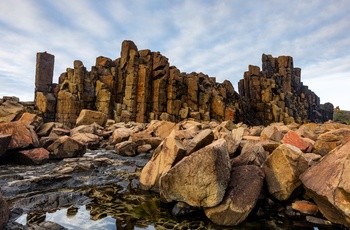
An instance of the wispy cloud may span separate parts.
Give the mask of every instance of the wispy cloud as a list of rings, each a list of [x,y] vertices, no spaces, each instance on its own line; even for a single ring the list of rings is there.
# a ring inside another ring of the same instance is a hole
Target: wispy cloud
[[[0,85],[0,97],[11,92],[17,93],[19,87],[27,85],[21,96],[21,100],[30,100],[33,96],[36,52],[47,51],[55,55],[55,82],[60,74],[77,59],[82,60],[88,69],[93,65],[97,56],[103,55],[113,59],[119,57],[121,42],[125,39],[133,40],[140,49],[149,49],[160,52],[169,58],[170,64],[175,65],[182,71],[189,72],[196,71],[217,77],[217,81],[230,80],[237,90],[237,84],[249,64],[261,66],[261,53],[272,54],[273,56],[288,55],[293,56],[295,66],[302,67],[302,81],[321,97],[322,102],[330,101],[344,109],[350,110],[349,98],[337,96],[339,92],[346,92],[350,85],[346,78],[349,74],[350,24],[350,6],[347,0],[341,0],[334,2],[325,2],[321,0],[306,1],[296,0],[291,4],[288,0],[246,1],[217,1],[181,0],[167,1],[151,0],[147,1],[139,0],[132,1],[124,0],[117,1],[69,0],[49,0],[45,1],[35,0],[0,1],[0,41],[2,45],[0,52],[0,78],[2,82],[6,80],[11,83]]]

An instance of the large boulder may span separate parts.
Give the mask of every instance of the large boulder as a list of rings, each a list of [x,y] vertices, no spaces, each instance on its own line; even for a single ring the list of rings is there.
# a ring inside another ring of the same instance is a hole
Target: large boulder
[[[347,142],[346,144],[333,150],[325,156],[316,164],[303,173],[300,178],[307,192],[308,196],[314,200],[318,206],[319,210],[326,218],[332,222],[344,225],[350,228],[350,159],[350,142]]]
[[[137,143],[128,140],[116,144],[115,146],[115,150],[116,154],[124,156],[133,156],[137,155],[137,150],[138,146]]]
[[[206,146],[207,145],[211,144],[214,139],[214,133],[209,129],[205,129],[201,131],[198,134],[186,144],[186,150],[188,154],[190,154]]]
[[[0,105],[0,123],[3,122],[9,122],[18,120],[20,117],[25,111],[25,107],[17,102],[18,101],[8,100],[6,101]]]
[[[40,137],[44,136],[48,136],[51,132],[53,128],[64,128],[64,125],[62,123],[54,122],[48,122],[43,124],[42,124],[37,131],[37,135]]]
[[[263,140],[270,140],[274,141],[279,142],[282,140],[283,136],[283,134],[280,129],[280,126],[276,125],[271,125],[266,127],[262,130],[261,135],[260,135]]]
[[[115,144],[114,145],[121,142],[126,141],[128,140],[130,136],[134,133],[134,130],[130,129],[131,128],[121,127],[123,128],[118,128],[114,130],[110,138],[110,140],[111,144]]]
[[[49,153],[46,149],[42,148],[33,148],[35,149],[22,150],[17,152],[17,154],[15,154],[15,161],[20,164],[31,165],[35,164],[36,165],[43,164],[49,161]]]
[[[235,157],[236,158],[231,159],[231,164],[234,168],[234,166],[247,165],[251,165],[262,166],[269,154],[269,152],[265,150],[261,142],[257,142],[252,140],[248,140],[243,146],[242,150],[239,156]]]
[[[295,189],[301,185],[301,180],[300,182],[299,177],[308,167],[308,163],[304,156],[302,151],[296,147],[288,144],[283,144],[278,147],[269,155],[267,159],[263,165],[263,169],[265,173],[267,185],[269,192],[276,198],[281,201],[287,200]]]
[[[4,156],[5,156],[5,154],[7,150],[11,140],[11,135],[9,134],[0,134],[0,158]]]
[[[76,121],[76,126],[85,125],[92,125],[95,121],[98,125],[103,126],[106,124],[107,120],[107,115],[104,113],[97,111],[85,109],[82,109]]]
[[[232,226],[237,225],[245,220],[254,207],[258,199],[264,180],[264,174],[261,168],[253,165],[246,165],[244,166],[233,167],[231,173],[231,179],[222,202],[218,205],[214,207],[204,209],[206,216],[212,221],[216,224],[226,226]]]
[[[82,156],[86,151],[86,146],[80,142],[75,140],[68,136],[64,136],[60,137],[46,149],[51,152],[50,153],[50,159],[58,159],[75,157]]]
[[[8,149],[17,149],[26,148],[31,146],[38,147],[38,138],[35,132],[31,131],[23,122],[19,121],[14,122],[0,123],[0,134],[5,135],[11,135],[11,140],[8,146]]]
[[[165,174],[160,179],[160,194],[167,202],[176,201],[182,201],[194,207],[213,207],[219,204],[222,200],[229,182],[230,178],[231,165],[230,164],[226,141],[224,139],[220,139],[184,158],[174,166]]]
[[[98,135],[91,133],[76,133],[72,135],[71,138],[79,142],[85,144],[88,149],[93,150],[97,149],[100,145],[100,141],[101,139]]]
[[[186,155],[186,151],[184,146],[181,140],[178,135],[176,130],[173,130],[169,136],[158,146],[153,155],[150,161],[146,164],[142,170],[140,178],[140,183],[143,189],[148,190],[153,189],[151,190],[158,191],[159,189],[159,178],[167,172],[174,164],[180,160]]]
[[[6,202],[0,193],[0,229],[3,229],[9,220],[10,216],[10,211]]]
[[[323,156],[330,152],[332,150],[341,145],[350,141],[350,129],[348,128],[339,128],[341,129],[337,129],[326,132],[318,136],[314,146],[315,152]]]
[[[35,114],[27,113],[23,113],[19,120],[20,121],[24,123],[24,124],[28,126],[29,125],[33,126],[36,131],[43,123],[43,119],[39,116]]]
[[[175,127],[176,125],[175,123],[167,121],[164,121],[152,120],[149,125],[145,132],[150,133],[154,136],[158,137],[165,138],[170,134]]]
[[[281,141],[282,143],[286,144],[290,144],[298,148],[304,152],[310,147],[309,143],[304,140],[299,134],[292,130],[290,130],[284,135]]]

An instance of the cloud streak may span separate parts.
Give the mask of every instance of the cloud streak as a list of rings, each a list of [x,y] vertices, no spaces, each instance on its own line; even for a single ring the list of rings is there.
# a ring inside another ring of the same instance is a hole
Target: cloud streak
[[[57,81],[59,74],[72,65],[74,59],[82,60],[88,69],[93,65],[97,56],[106,56],[113,59],[119,57],[121,42],[126,39],[134,40],[139,49],[149,49],[160,52],[169,58],[169,62],[185,72],[197,71],[217,77],[217,81],[230,80],[237,90],[237,82],[241,79],[249,64],[261,66],[261,54],[266,53],[274,56],[287,55],[294,57],[294,66],[302,68],[302,81],[320,96],[322,103],[329,101],[350,111],[349,96],[345,93],[350,86],[347,77],[350,73],[350,41],[349,37],[350,25],[350,6],[346,0],[340,0],[336,2],[325,2],[321,0],[289,2],[285,0],[249,1],[226,1],[222,0],[214,1],[185,0],[163,1],[154,0],[146,1],[139,0],[131,1],[123,0],[117,1],[107,0],[102,2],[90,0],[61,1],[49,0],[45,1],[33,0],[0,1],[0,41],[2,45],[0,52],[0,80],[9,82],[0,86],[0,97],[12,92],[23,100],[32,100],[33,96],[36,52],[46,51],[55,55],[55,81]],[[26,85],[25,90],[17,90]]]

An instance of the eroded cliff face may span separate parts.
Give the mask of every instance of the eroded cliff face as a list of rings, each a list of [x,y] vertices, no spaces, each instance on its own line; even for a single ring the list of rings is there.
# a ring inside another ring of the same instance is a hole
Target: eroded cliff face
[[[217,83],[216,79],[202,73],[184,73],[174,66],[170,66],[167,58],[159,53],[148,50],[138,50],[137,46],[131,40],[122,42],[121,56],[115,60],[99,56],[89,72],[81,61],[74,61],[74,68],[69,68],[60,76],[58,85],[53,85],[49,87],[36,87],[35,105],[43,114],[45,121],[58,121],[68,126],[73,127],[79,114],[82,109],[96,110],[107,114],[110,119],[123,122],[134,121],[144,123],[155,119],[176,122],[190,118],[198,120],[207,121],[214,119],[218,121],[231,120],[235,122],[244,122],[249,124],[264,125],[274,122],[289,122],[293,121],[302,122],[314,119],[316,109],[320,107],[319,99],[316,95],[300,82],[300,68],[294,68],[292,58],[283,56],[275,58],[263,54],[263,70],[255,66],[250,66],[244,77],[239,83],[239,96],[230,82],[226,80],[222,83]],[[46,72],[37,70],[36,82],[52,82],[52,74],[39,74]],[[37,63],[47,56],[51,61],[54,58],[46,53],[38,53]],[[325,110],[333,111],[332,105]],[[39,69],[44,65],[37,64]],[[46,64],[45,68],[51,70]]]

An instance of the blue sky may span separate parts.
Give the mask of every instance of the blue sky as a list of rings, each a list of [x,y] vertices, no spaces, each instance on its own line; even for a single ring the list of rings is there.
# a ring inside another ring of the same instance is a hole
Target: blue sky
[[[330,102],[344,110],[350,110],[350,5],[348,0],[338,0],[334,1],[314,0],[307,1],[301,0],[290,1],[284,0],[210,0],[73,0],[0,0],[0,97],[16,95],[22,101],[33,101],[34,93],[35,65],[36,53],[46,51],[55,55],[55,65],[54,82],[57,82],[59,75],[68,67],[73,67],[73,60],[81,60],[89,71],[97,56],[104,56],[114,59],[120,56],[120,48],[123,40],[133,40],[140,50],[147,49],[160,52],[168,58],[171,65],[175,65],[183,72],[202,72],[216,78],[220,82],[230,80],[238,92],[237,84],[250,64],[261,66],[261,57],[263,53],[275,56],[287,55],[293,57],[294,66],[302,69],[302,81],[321,98],[321,103]]]

